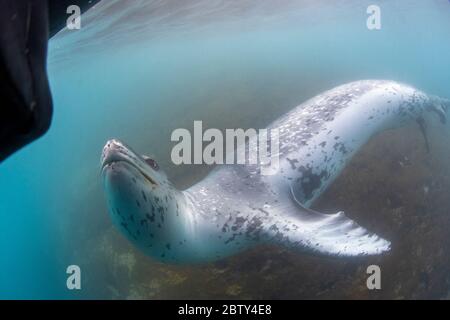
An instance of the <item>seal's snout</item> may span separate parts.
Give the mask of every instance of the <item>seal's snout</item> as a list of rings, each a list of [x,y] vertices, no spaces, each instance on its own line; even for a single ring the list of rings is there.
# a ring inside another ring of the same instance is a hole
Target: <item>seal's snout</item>
[[[122,149],[126,149],[125,145],[120,141],[116,139],[110,139],[112,140],[108,140],[104,148],[104,150],[108,151],[108,150],[112,149],[116,149],[118,150]]]
[[[102,172],[108,172],[110,168],[114,172],[113,168],[115,165],[120,163],[122,165],[126,164],[128,167],[132,167],[140,173],[140,175],[153,185],[157,185],[159,184],[155,181],[159,179],[153,174],[160,169],[153,159],[149,159],[145,160],[139,156],[122,142],[116,139],[112,139],[107,142],[104,147],[102,153],[101,160],[101,164]],[[152,170],[152,172],[148,171],[149,166]]]
[[[107,142],[103,149],[101,159],[101,163],[102,167],[105,167],[106,165],[115,161],[118,161],[127,156],[130,152],[128,148],[120,141],[116,139],[112,139],[108,141]]]

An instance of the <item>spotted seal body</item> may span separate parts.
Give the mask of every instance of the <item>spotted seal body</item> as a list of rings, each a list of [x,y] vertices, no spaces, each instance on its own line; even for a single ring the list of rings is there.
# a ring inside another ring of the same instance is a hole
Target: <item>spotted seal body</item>
[[[308,208],[339,174],[358,149],[376,134],[384,130],[415,122],[423,129],[426,117],[435,115],[444,123],[446,119],[446,112],[450,105],[449,101],[430,96],[409,86],[390,81],[360,81],[341,86],[326,92],[304,103],[271,124],[269,128],[279,129],[279,150],[280,168],[276,175],[268,176],[260,175],[261,167],[257,165],[226,165],[218,167],[203,180],[184,191],[176,190],[152,159],[136,155],[132,150],[117,140],[111,140],[105,146],[102,157],[104,185],[112,218],[115,224],[136,246],[149,255],[163,262],[178,263],[205,262],[220,259],[261,243],[276,243],[299,250],[339,256],[350,256],[378,254],[389,250],[390,242],[369,233],[341,212],[331,215],[319,213]],[[242,148],[249,148],[256,144],[249,143]]]

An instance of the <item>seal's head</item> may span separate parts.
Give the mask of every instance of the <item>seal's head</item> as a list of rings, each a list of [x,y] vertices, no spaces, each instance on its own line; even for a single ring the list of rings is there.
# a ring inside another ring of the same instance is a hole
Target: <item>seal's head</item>
[[[172,256],[176,256],[176,245],[172,240],[183,241],[182,237],[184,233],[181,212],[186,206],[184,195],[171,184],[154,159],[138,155],[123,143],[117,140],[109,140],[104,147],[101,159],[103,182],[110,214],[114,223],[127,238],[148,254],[162,260],[170,261]]]
[[[139,156],[127,146],[118,140],[114,139],[107,142],[103,150],[101,159],[103,178],[110,178],[119,177],[123,175],[128,176],[132,175],[145,181],[154,188],[163,186],[169,183],[164,173],[160,170],[159,166],[155,160],[147,156]]]

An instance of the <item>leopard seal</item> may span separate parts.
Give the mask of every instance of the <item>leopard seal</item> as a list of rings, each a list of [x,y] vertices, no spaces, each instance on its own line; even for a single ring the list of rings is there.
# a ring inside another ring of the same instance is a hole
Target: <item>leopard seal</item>
[[[223,258],[262,243],[274,243],[302,251],[341,257],[382,254],[390,249],[390,242],[368,231],[350,219],[342,212],[326,214],[309,209],[311,205],[340,173],[351,158],[370,138],[384,130],[414,123],[426,133],[425,120],[431,117],[445,124],[447,111],[450,107],[449,101],[428,95],[410,86],[392,81],[366,80],[346,84],[325,92],[295,108],[268,126],[279,130],[279,170],[275,175],[261,175],[261,165],[248,164],[218,166],[204,179],[185,190],[177,190],[153,159],[138,154],[117,139],[106,142],[101,158],[103,182],[110,214],[114,223],[131,242],[148,255],[162,262],[179,264],[208,262]],[[247,143],[244,147],[248,149],[251,143]]]

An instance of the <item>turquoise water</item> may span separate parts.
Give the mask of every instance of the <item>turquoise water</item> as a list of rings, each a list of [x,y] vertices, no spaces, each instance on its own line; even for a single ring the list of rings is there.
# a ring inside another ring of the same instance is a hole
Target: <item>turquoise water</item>
[[[120,138],[144,153],[153,154],[175,182],[181,186],[199,178],[208,169],[175,167],[169,161],[171,147],[170,134],[177,127],[191,128],[194,120],[203,120],[207,126],[221,128],[250,127],[262,128],[278,116],[312,96],[332,87],[350,81],[368,78],[383,78],[409,83],[427,92],[450,98],[450,4],[446,0],[352,1],[233,1],[136,1],[132,6],[125,0],[103,2],[86,14],[81,31],[63,31],[50,42],[49,75],[54,98],[55,112],[52,129],[45,137],[14,156],[0,166],[0,253],[0,298],[67,298],[96,297],[97,289],[105,297],[102,288],[111,284],[105,275],[111,267],[99,261],[94,267],[87,261],[93,257],[92,243],[98,235],[110,232],[111,226],[106,212],[99,174],[99,156],[105,140],[114,137]],[[65,289],[66,266],[80,264],[89,290],[74,293]],[[382,30],[370,32],[366,27],[366,8],[371,4],[379,4],[382,10]]]

